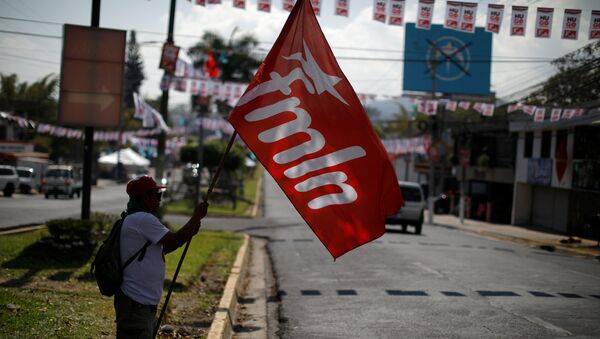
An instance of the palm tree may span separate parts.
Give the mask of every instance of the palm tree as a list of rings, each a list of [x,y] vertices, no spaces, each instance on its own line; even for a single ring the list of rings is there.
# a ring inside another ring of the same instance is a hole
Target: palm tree
[[[216,32],[205,32],[200,41],[188,50],[188,55],[191,57],[196,68],[202,68],[202,67],[210,50],[217,61],[217,64],[221,71],[220,79],[223,81],[250,82],[252,79],[256,70],[261,62],[258,55],[252,51],[258,46],[258,40],[251,35],[245,35],[238,39],[233,39],[238,27],[233,30],[228,42]]]

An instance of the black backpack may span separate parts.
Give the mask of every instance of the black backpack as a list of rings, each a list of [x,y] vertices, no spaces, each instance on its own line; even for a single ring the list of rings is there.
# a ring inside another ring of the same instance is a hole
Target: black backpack
[[[152,243],[148,240],[143,247],[139,250],[122,265],[121,264],[120,241],[120,235],[124,217],[115,222],[109,235],[99,249],[91,265],[90,272],[92,276],[94,276],[100,291],[102,295],[109,296],[113,296],[120,288],[123,278],[123,270],[139,255],[138,261],[142,261],[144,257],[147,247]]]

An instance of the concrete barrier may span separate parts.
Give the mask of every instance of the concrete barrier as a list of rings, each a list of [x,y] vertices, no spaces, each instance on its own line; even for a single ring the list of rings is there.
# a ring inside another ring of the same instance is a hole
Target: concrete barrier
[[[234,333],[233,329],[235,325],[235,319],[238,303],[238,297],[239,291],[242,286],[242,281],[246,274],[247,270],[250,248],[250,237],[245,233],[243,243],[239,250],[224,289],[223,294],[214,317],[207,336],[208,339],[215,339],[232,338]]]

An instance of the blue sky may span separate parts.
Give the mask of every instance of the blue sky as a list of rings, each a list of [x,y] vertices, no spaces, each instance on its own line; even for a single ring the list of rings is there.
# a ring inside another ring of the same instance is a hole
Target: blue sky
[[[534,58],[537,62],[519,63],[492,63],[492,89],[501,97],[521,90],[550,76],[555,71],[548,61],[588,44],[587,35],[591,9],[600,10],[600,0],[488,0],[478,2],[477,26],[484,26],[488,2],[506,5],[501,33],[493,37],[493,60],[514,60],[522,58]],[[0,31],[32,33],[49,37],[40,37],[0,32],[0,74],[16,73],[22,81],[34,81],[50,73],[59,74],[62,43],[62,23],[89,25],[91,16],[91,0],[0,0]],[[192,46],[206,30],[215,31],[228,38],[236,26],[238,29],[233,37],[248,33],[255,35],[261,43],[259,48],[266,53],[277,37],[288,15],[281,7],[281,0],[273,0],[271,13],[257,12],[255,0],[247,0],[247,10],[234,9],[230,0],[224,0],[222,5],[197,6],[185,0],[177,0],[174,42],[184,48]],[[322,0],[322,11],[319,21],[327,39],[337,57],[402,58],[404,46],[404,27],[386,25],[372,20],[372,0],[351,0],[349,18],[333,16],[334,0]],[[142,95],[153,97],[159,95],[158,85],[162,72],[158,67],[161,43],[165,40],[168,20],[169,0],[102,0],[100,27],[137,31],[142,51],[147,79],[142,86]],[[402,95],[402,61],[373,61],[338,59],[340,66],[357,92],[391,96]],[[560,40],[560,32],[564,8],[583,9],[579,41]],[[535,7],[555,7],[552,39],[537,39],[533,37]],[[511,37],[508,33],[510,5],[523,5],[530,6],[526,37]],[[436,0],[433,23],[443,23],[446,1]],[[417,0],[407,0],[405,21],[415,22]],[[189,101],[189,95],[171,92],[171,104]],[[50,23],[36,23],[5,18],[45,21]]]

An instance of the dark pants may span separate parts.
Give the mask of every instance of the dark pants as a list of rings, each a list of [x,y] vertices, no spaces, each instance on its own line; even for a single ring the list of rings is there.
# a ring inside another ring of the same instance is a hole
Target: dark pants
[[[138,303],[119,291],[114,298],[114,304],[116,316],[117,332],[117,339],[124,339],[135,338],[138,339],[153,338],[153,333],[156,320],[156,305],[145,305]]]

